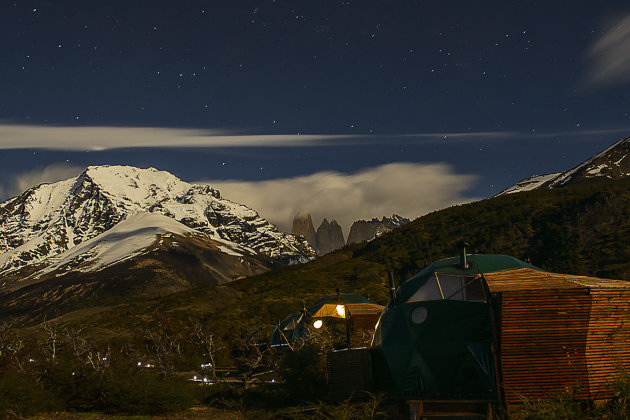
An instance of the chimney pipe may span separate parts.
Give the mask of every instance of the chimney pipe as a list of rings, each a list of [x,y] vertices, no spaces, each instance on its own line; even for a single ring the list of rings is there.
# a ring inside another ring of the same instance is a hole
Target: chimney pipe
[[[390,271],[388,274],[389,274],[390,294],[390,298],[392,303],[396,304],[396,290],[393,272]]]
[[[466,248],[470,245],[463,240],[457,243],[457,245],[460,250],[460,268],[464,269],[468,269],[469,267],[466,256]]]

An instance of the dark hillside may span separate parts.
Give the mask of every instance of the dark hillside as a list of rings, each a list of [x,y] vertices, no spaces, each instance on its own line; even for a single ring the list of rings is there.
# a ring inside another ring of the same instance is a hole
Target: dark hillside
[[[630,276],[630,181],[622,180],[579,186],[552,191],[539,190],[498,197],[464,205],[449,208],[429,214],[368,244],[355,252],[355,257],[360,256],[381,265],[385,268],[400,272],[404,278],[433,261],[454,254],[453,244],[460,238],[466,239],[471,245],[471,252],[508,254],[523,259],[530,258],[532,263],[547,270],[577,274],[626,279]]]
[[[453,207],[429,214],[368,243],[349,246],[304,265],[290,266],[216,287],[205,287],[178,293],[162,298],[135,302],[84,316],[79,312],[63,317],[71,323],[91,325],[100,329],[123,332],[135,325],[152,325],[157,318],[168,317],[182,321],[192,318],[207,317],[217,331],[227,342],[243,336],[260,325],[274,323],[300,308],[303,300],[308,305],[324,294],[332,294],[337,286],[344,291],[363,294],[380,303],[387,303],[386,273],[391,270],[403,280],[434,260],[455,255],[455,242],[464,237],[471,245],[471,252],[508,254],[523,259],[529,258],[534,265],[552,271],[630,280],[630,179],[564,188],[560,190],[542,190],[509,195]]]

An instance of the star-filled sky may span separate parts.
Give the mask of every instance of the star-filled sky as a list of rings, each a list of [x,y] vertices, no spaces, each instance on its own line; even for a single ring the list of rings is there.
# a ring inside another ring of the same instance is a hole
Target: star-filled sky
[[[167,170],[187,181],[208,181],[219,187],[227,197],[250,205],[286,230],[297,209],[312,211],[316,224],[324,217],[340,219],[345,231],[353,218],[378,217],[396,212],[411,217],[458,202],[491,196],[530,174],[566,170],[630,133],[630,7],[626,1],[380,1],[275,0],[195,1],[134,0],[98,2],[62,1],[3,1],[0,5],[0,200],[36,183],[70,177],[89,165],[123,164]]]

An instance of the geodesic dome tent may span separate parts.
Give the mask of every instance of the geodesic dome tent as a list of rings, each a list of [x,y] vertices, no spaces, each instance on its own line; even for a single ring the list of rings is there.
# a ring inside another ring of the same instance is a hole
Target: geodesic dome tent
[[[281,321],[273,331],[270,341],[271,347],[284,346],[299,338],[301,331],[301,324],[305,315],[303,312],[297,312],[290,315]]]
[[[511,257],[503,255],[467,255],[468,259],[450,258],[433,263],[402,284],[395,293],[396,301],[391,303],[382,314],[375,332],[370,352],[374,388],[407,398],[422,400],[439,399],[493,401],[518,404],[523,398],[545,398],[559,392],[569,392],[581,399],[596,399],[612,397],[609,386],[618,366],[630,368],[630,351],[625,343],[630,337],[630,282],[550,273]]]

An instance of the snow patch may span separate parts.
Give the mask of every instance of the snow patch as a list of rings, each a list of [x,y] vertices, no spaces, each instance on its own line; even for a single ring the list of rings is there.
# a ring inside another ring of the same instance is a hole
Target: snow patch
[[[601,164],[597,166],[586,171],[586,174],[594,176],[597,176],[601,174],[601,170],[606,168],[609,166],[605,164]]]
[[[241,254],[229,248],[222,246],[218,246],[219,250],[224,253],[229,255],[241,257],[244,255],[242,254]]]
[[[509,187],[495,196],[497,196],[533,190],[538,188],[545,183],[550,181],[562,174],[560,173],[550,173],[552,174],[534,175],[516,183],[513,186]]]
[[[53,259],[56,261],[43,272],[50,272],[72,262],[83,260],[82,264],[91,271],[119,262],[126,260],[143,252],[157,240],[162,234],[171,233],[182,235],[192,235],[195,231],[174,220],[162,215],[147,213],[139,213],[132,215],[109,230],[62,253]]]

